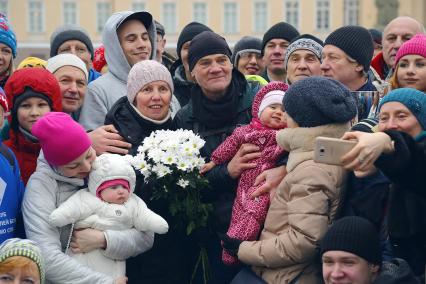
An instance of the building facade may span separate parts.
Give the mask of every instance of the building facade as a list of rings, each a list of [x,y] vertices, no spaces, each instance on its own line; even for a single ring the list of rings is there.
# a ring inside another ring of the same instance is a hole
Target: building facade
[[[302,33],[310,33],[324,39],[332,30],[344,25],[359,25],[369,28],[377,26],[377,3],[381,0],[0,0],[0,11],[7,15],[18,38],[18,61],[30,55],[48,58],[48,53],[50,36],[56,27],[65,24],[74,24],[84,27],[89,33],[96,47],[101,43],[103,26],[108,17],[115,11],[128,10],[147,10],[160,22],[166,27],[167,49],[174,51],[179,33],[186,24],[192,21],[202,22],[227,39],[231,46],[243,36],[250,35],[261,38],[266,30],[275,23],[285,21],[292,24]],[[426,0],[396,0],[397,15],[409,15],[424,23],[426,22]]]

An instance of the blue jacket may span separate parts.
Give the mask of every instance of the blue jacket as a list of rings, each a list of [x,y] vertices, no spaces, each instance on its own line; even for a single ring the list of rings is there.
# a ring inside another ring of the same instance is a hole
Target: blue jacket
[[[24,190],[24,185],[20,177],[20,170],[15,155],[7,148],[3,148],[9,151],[14,160],[14,165],[12,166],[7,158],[0,153],[0,243],[10,238],[17,237],[23,237],[23,227],[21,215],[21,206]],[[0,139],[1,146],[5,147]]]

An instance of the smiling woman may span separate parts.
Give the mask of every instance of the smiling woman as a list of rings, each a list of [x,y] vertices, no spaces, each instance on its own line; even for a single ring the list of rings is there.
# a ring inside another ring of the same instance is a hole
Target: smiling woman
[[[423,92],[426,92],[426,35],[422,34],[418,34],[411,39],[405,42],[398,51],[395,61],[395,71],[391,79],[391,85],[393,89],[406,87],[409,88],[414,88]]]

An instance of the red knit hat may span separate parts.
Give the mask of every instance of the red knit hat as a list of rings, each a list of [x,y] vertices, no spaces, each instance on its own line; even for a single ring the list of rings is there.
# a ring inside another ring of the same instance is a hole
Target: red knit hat
[[[51,111],[62,111],[61,94],[59,84],[53,74],[42,68],[23,68],[25,69],[16,70],[7,81],[5,85],[5,90],[8,101],[9,108],[11,109],[11,114],[8,118],[12,128],[17,129],[17,121],[16,112],[19,105],[16,105],[17,98],[29,89],[31,89],[34,93],[38,93],[50,99],[49,105],[51,106]]]
[[[403,56],[411,54],[419,55],[425,58],[426,58],[426,35],[424,34],[417,34],[409,40],[402,44],[397,53],[395,61],[395,66],[393,67],[396,67],[399,61]]]
[[[96,196],[99,198],[101,198],[101,192],[105,189],[109,187],[114,186],[121,185],[128,190],[129,194],[130,192],[130,188],[129,183],[127,180],[123,179],[112,179],[114,180],[109,180],[104,182],[97,188],[96,192]]]
[[[31,130],[33,135],[38,139],[44,154],[44,156],[48,163],[54,166],[61,166],[69,163],[81,156],[91,145],[91,140],[81,125],[73,120],[70,115],[60,112],[49,112],[42,117],[33,125]]]
[[[105,54],[104,56],[105,50],[105,49],[103,45],[102,45],[95,49],[93,61],[93,66],[96,71],[101,72],[102,68],[106,65]]]

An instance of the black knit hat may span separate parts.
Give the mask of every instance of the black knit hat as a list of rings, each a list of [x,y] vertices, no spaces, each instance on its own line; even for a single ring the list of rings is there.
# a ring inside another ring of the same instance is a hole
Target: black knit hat
[[[378,44],[382,44],[382,32],[376,29],[370,29],[367,31],[369,31],[372,37],[373,41],[377,43]]]
[[[91,40],[87,32],[82,28],[77,26],[69,25],[65,25],[56,29],[52,34],[50,40],[50,57],[57,56],[59,47],[65,42],[69,40],[77,40],[85,44],[91,55],[91,59],[93,59],[94,53],[93,45]]]
[[[263,54],[265,46],[270,40],[278,38],[279,39],[283,39],[289,41],[287,42],[291,42],[295,37],[299,36],[299,33],[296,28],[289,24],[284,22],[281,22],[274,25],[267,30],[263,37],[262,43],[262,47],[261,49]]]
[[[249,36],[245,36],[242,38],[235,44],[234,49],[232,54],[232,58],[231,60],[234,66],[237,66],[239,58],[241,53],[248,52],[262,53],[261,52],[262,44],[261,40],[255,37]]]
[[[362,65],[365,72],[368,72],[374,51],[373,40],[368,30],[362,27],[358,26],[345,26],[340,28],[339,28],[330,34],[325,40],[324,45],[332,45],[337,47],[344,51],[347,55],[354,59],[360,64]]]
[[[192,39],[189,47],[188,56],[189,70],[192,71],[198,60],[205,56],[216,54],[223,54],[227,56],[231,59],[231,51],[225,39],[219,35],[213,32],[209,31],[204,31],[196,36]]]
[[[180,52],[181,52],[182,47],[186,42],[190,41],[197,35],[205,31],[212,31],[210,28],[205,25],[198,22],[192,22],[188,24],[182,29],[182,30],[178,38],[177,45],[177,50],[176,48],[178,58],[181,58]]]
[[[349,216],[337,220],[329,229],[321,242],[321,256],[328,251],[345,251],[357,255],[372,264],[381,265],[382,261],[381,249],[379,235],[374,225],[369,221],[363,218],[355,216]]]
[[[357,108],[356,101],[350,90],[341,83],[333,79],[313,76],[296,82],[290,86],[283,100],[284,109],[297,124],[301,127],[314,127],[334,123],[341,123],[348,122],[357,115]]]

